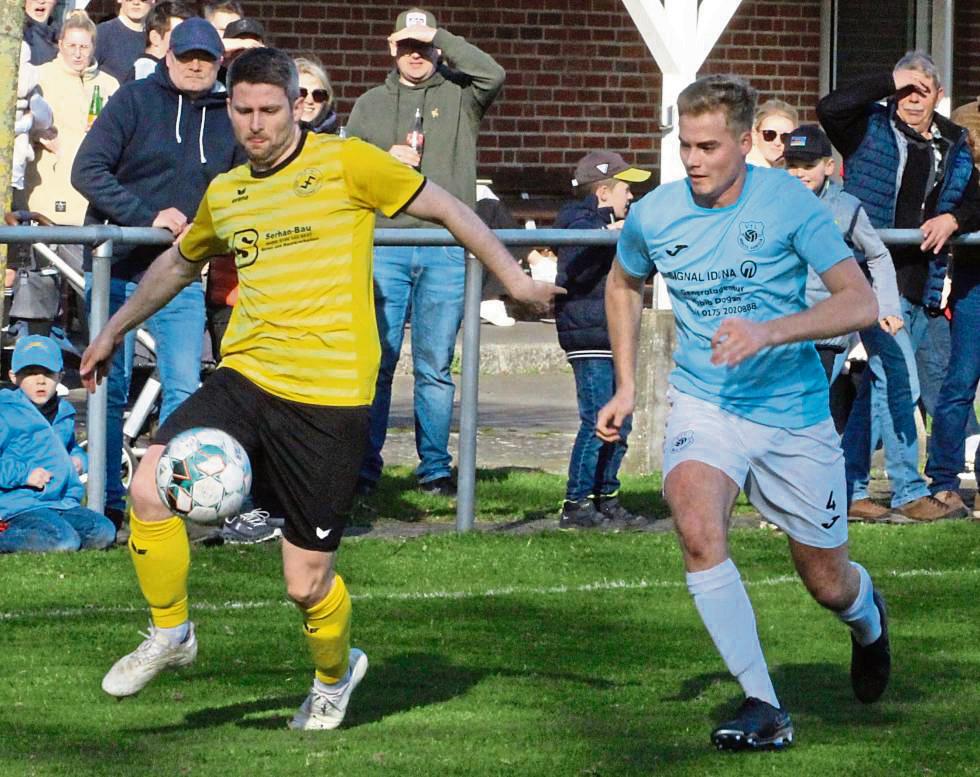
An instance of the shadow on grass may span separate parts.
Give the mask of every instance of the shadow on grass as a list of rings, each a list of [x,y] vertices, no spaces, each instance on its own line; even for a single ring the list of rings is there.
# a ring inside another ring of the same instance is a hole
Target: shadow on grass
[[[355,691],[344,725],[346,729],[380,721],[388,717],[420,707],[447,702],[464,694],[488,676],[522,679],[536,678],[555,683],[578,683],[597,691],[613,689],[619,685],[604,678],[561,672],[522,671],[498,667],[473,668],[456,663],[442,654],[418,652],[399,653],[371,665],[365,682]],[[277,730],[285,728],[294,711],[302,704],[306,694],[288,694],[224,705],[205,707],[188,713],[180,723],[134,729],[135,733],[155,735],[218,727],[230,724],[243,728],[262,730]],[[293,674],[292,669],[281,673],[284,677]],[[282,715],[283,707],[289,711]]]
[[[476,470],[476,514],[480,522],[501,522],[503,530],[518,529],[538,521],[557,517],[565,491],[565,480],[563,476],[528,467],[514,466]],[[452,522],[456,514],[456,499],[421,494],[414,473],[408,467],[392,467],[385,469],[376,491],[369,497],[358,499],[352,512],[349,534],[354,535],[360,527],[374,527],[381,522],[394,521],[399,523]],[[627,477],[620,496],[622,503],[633,512],[656,518],[668,517],[669,512],[660,492],[659,477]]]

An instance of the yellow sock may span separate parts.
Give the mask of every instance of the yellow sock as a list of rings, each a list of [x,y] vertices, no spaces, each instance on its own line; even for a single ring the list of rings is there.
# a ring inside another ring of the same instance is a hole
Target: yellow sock
[[[313,659],[317,679],[326,684],[333,684],[339,682],[347,672],[349,660],[351,602],[344,582],[339,575],[335,575],[333,585],[325,598],[311,608],[305,611],[304,633]]]
[[[161,522],[145,522],[138,519],[131,509],[129,549],[141,590],[150,607],[153,624],[159,628],[172,628],[182,624],[188,620],[187,581],[190,562],[189,544],[184,521],[176,516]]]

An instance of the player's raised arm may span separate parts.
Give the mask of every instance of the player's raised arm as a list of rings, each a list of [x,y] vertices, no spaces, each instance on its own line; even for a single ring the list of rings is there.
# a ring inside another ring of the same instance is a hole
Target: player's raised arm
[[[848,257],[820,275],[832,296],[801,312],[764,322],[755,322],[741,318],[730,318],[723,321],[712,338],[712,363],[734,366],[757,353],[764,348],[800,341],[822,339],[860,330],[876,322],[878,314],[877,301],[871,288],[855,260]]]
[[[510,296],[517,300],[541,307],[545,307],[556,294],[563,294],[565,290],[550,283],[532,280],[522,269],[507,249],[474,212],[455,197],[433,182],[427,181],[422,190],[404,210],[412,216],[440,223],[447,228],[460,243],[480,260],[486,268],[498,277]]]
[[[108,373],[114,351],[122,341],[125,334],[137,326],[163,307],[183,288],[200,276],[200,265],[183,259],[175,244],[152,262],[134,293],[109,321],[84,352],[80,366],[80,375],[85,388],[90,392],[94,392],[96,386]]]

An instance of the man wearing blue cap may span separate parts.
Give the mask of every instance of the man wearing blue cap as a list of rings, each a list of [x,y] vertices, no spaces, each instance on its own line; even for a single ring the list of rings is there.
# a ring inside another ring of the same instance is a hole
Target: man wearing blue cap
[[[124,84],[96,120],[79,149],[72,169],[72,184],[89,202],[85,223],[168,228],[176,237],[194,214],[210,181],[246,159],[234,138],[226,108],[226,88],[216,80],[225,46],[213,26],[201,18],[190,18],[174,28],[165,60],[145,79]],[[156,342],[156,359],[163,389],[160,423],[198,387],[205,317],[202,284],[198,282],[190,285],[146,323]],[[118,353],[108,384],[107,461],[119,462],[122,449],[122,419],[129,392],[135,339],[132,332]],[[162,249],[158,246],[114,246],[109,313],[117,311],[134,290],[145,270]],[[118,524],[122,518],[125,494],[117,464],[106,468],[106,512]],[[91,270],[91,256],[86,255],[86,271]],[[90,274],[85,277],[90,291]]]
[[[13,353],[10,379],[18,388],[0,391],[0,553],[23,551],[39,552],[105,548],[113,543],[116,532],[112,522],[104,516],[80,506],[84,489],[79,477],[86,464],[85,452],[76,446],[74,430],[75,411],[68,402],[59,398],[56,391],[63,367],[62,355],[56,343],[48,337],[33,335],[19,339]]]

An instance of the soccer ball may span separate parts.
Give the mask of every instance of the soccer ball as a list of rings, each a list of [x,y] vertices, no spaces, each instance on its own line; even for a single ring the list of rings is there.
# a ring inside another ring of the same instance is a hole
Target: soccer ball
[[[244,499],[250,490],[252,478],[251,466],[247,453],[238,441],[219,429],[198,427],[187,430],[172,438],[163,451],[156,470],[156,482],[159,495],[165,506],[181,517],[203,524],[215,524],[226,518],[239,513]]]

